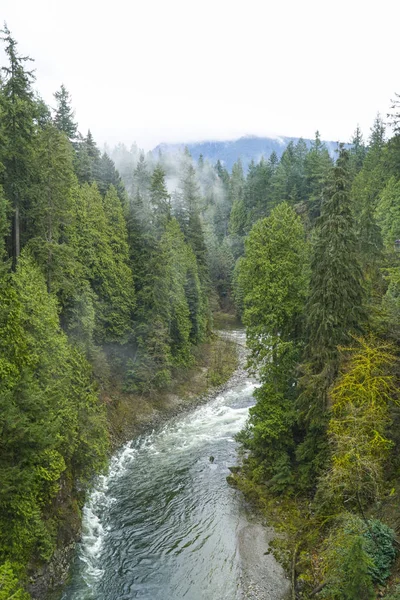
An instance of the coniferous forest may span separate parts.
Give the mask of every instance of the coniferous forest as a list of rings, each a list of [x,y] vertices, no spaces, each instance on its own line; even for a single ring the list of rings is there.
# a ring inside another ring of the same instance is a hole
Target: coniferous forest
[[[154,394],[170,385],[177,371],[193,366],[198,345],[212,336],[213,312],[236,312],[246,328],[250,367],[260,379],[247,427],[238,436],[243,455],[240,469],[229,480],[268,515],[281,533],[274,550],[293,577],[293,598],[373,599],[380,589],[383,598],[400,599],[400,586],[396,589],[400,487],[400,365],[400,100],[396,95],[387,118],[377,116],[365,141],[358,127],[332,157],[317,131],[312,144],[290,142],[280,158],[274,153],[243,169],[239,158],[229,173],[221,162],[193,161],[188,151],[179,154],[149,153],[122,145],[100,150],[90,131],[80,133],[69,91],[61,85],[50,108],[38,94],[31,58],[23,56],[7,26],[1,35],[7,59],[0,76],[0,425],[0,600],[28,600],[29,574],[52,558],[71,513],[78,516],[83,494],[93,475],[106,466],[110,445],[106,408],[100,394],[110,372],[122,372],[124,389],[141,394]]]

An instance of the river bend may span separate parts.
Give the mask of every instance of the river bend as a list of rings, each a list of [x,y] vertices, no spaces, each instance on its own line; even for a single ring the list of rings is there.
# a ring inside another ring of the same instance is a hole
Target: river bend
[[[64,593],[63,600],[206,600],[238,600],[244,598],[280,599],[287,585],[279,565],[272,564],[269,588],[257,591],[256,583],[245,592],[240,545],[246,525],[246,513],[242,495],[227,485],[228,467],[237,463],[235,435],[245,425],[249,408],[254,402],[252,394],[256,384],[239,370],[226,389],[204,405],[171,419],[157,430],[128,443],[111,459],[108,474],[99,478],[83,510],[83,535],[72,570],[71,582]],[[234,332],[238,344],[245,342],[243,332]],[[250,546],[260,533],[258,528],[255,538],[251,532]]]

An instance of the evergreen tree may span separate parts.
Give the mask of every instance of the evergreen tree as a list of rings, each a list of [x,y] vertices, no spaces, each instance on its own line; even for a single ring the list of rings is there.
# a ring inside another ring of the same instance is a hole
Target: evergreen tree
[[[204,237],[203,226],[200,215],[199,207],[200,199],[200,190],[191,158],[185,156],[182,165],[179,199],[180,203],[176,216],[178,220],[185,237],[186,242],[190,245],[196,257],[198,263],[200,276],[203,285],[207,285],[209,279],[207,253]]]
[[[326,427],[328,399],[328,391],[338,372],[338,346],[347,344],[352,333],[360,332],[365,316],[363,304],[364,294],[355,225],[350,202],[348,165],[349,157],[348,152],[341,147],[339,156],[331,176],[320,216],[316,222],[311,261],[310,291],[306,309],[307,321],[307,336],[306,361],[303,365],[303,376],[301,380],[301,392],[298,403],[302,422],[306,430],[305,440],[297,447],[297,455],[302,465],[303,484],[309,485],[324,466],[327,459]]]
[[[307,195],[306,204],[310,222],[313,223],[320,214],[321,206],[323,199],[323,192],[328,175],[332,167],[332,161],[325,146],[321,141],[318,130],[315,135],[315,139],[312,143],[309,151],[305,159],[304,165],[307,190]]]
[[[246,327],[247,343],[251,351],[251,365],[257,366],[262,385],[256,392],[256,405],[250,410],[251,414],[247,431],[241,436],[241,440],[252,452],[252,456],[257,462],[257,480],[263,483],[267,480],[273,489],[283,491],[292,481],[291,464],[293,449],[293,428],[295,424],[294,387],[296,361],[299,357],[301,322],[307,288],[308,262],[304,231],[300,219],[287,203],[280,203],[271,213],[270,217],[259,221],[254,225],[245,243],[245,255],[238,261],[236,276],[236,294],[241,297],[243,305],[242,319]]]
[[[247,223],[247,219],[246,208],[244,199],[245,185],[245,178],[244,178],[242,165],[240,159],[233,165],[230,183],[230,194],[231,210],[229,215],[228,230],[230,235],[239,238],[244,236]]]
[[[133,195],[136,197],[140,197],[145,206],[147,205],[149,198],[149,194],[151,177],[147,163],[145,158],[144,153],[141,153],[133,175]]]
[[[397,178],[400,178],[400,105],[399,94],[395,94],[395,98],[392,100],[391,111],[387,116],[390,124],[394,133],[393,137],[390,138],[387,145],[387,164],[389,173]]]
[[[100,174],[100,152],[95,142],[90,130],[89,129],[87,136],[85,137],[80,136],[76,145],[75,169],[78,179],[81,184],[86,183],[92,184],[92,183],[101,181]]]
[[[371,132],[368,151],[364,160],[362,168],[356,176],[353,183],[351,191],[354,207],[353,211],[356,219],[357,231],[359,243],[359,252],[366,279],[371,288],[379,286],[380,277],[378,264],[382,247],[382,241],[380,232],[375,220],[375,215],[379,197],[385,185],[387,178],[385,166],[385,150],[384,143],[385,129],[382,121],[378,115],[374,122]]]
[[[45,520],[43,516],[58,492],[63,475],[83,478],[91,475],[92,470],[104,464],[107,440],[102,412],[92,386],[90,368],[81,355],[69,345],[66,336],[60,331],[56,301],[47,292],[44,278],[32,259],[22,253],[15,274],[2,279],[0,287],[1,302],[0,321],[0,372],[5,376],[1,377],[0,390],[1,417],[0,424],[0,473],[2,484],[0,491],[0,521],[2,532],[0,547],[0,560],[9,559],[18,562],[25,562],[33,556],[49,559],[55,547],[55,531],[52,519]]]
[[[13,258],[14,269],[21,250],[21,235],[24,224],[20,225],[24,215],[25,201],[30,182],[30,162],[32,157],[34,133],[34,119],[36,111],[32,88],[32,83],[34,79],[33,72],[25,70],[25,63],[32,59],[18,54],[17,45],[6,25],[4,25],[2,40],[6,43],[5,52],[9,62],[8,66],[1,69],[4,75],[1,85],[0,103],[1,119],[1,134],[3,141],[0,153],[0,161],[5,166],[1,175],[5,194],[11,205],[13,212],[13,219],[11,249],[10,253]]]
[[[393,250],[395,246],[395,241],[400,238],[400,181],[396,181],[395,177],[391,177],[382,192],[376,208],[376,212],[377,220],[381,230],[383,240],[387,249],[389,250]]]
[[[157,165],[152,174],[150,186],[150,202],[153,210],[155,226],[158,232],[162,232],[164,230],[167,223],[171,217],[171,208],[170,197],[165,182],[165,173],[161,166]]]
[[[9,218],[10,207],[8,202],[5,197],[4,192],[2,187],[0,185],[0,278],[6,265],[5,261],[6,257],[6,240],[9,234],[10,225]]]
[[[62,84],[59,91],[54,93],[54,97],[57,103],[57,107],[54,111],[54,123],[58,130],[64,133],[70,141],[74,141],[77,136],[77,130],[78,126],[74,119],[74,112],[71,106],[71,100],[70,95],[65,86]]]
[[[351,143],[350,154],[350,160],[349,167],[351,175],[354,177],[358,174],[362,167],[367,153],[367,149],[364,143],[363,136],[359,126],[357,126],[350,143]]]
[[[134,302],[133,281],[130,268],[126,226],[120,200],[112,186],[103,201],[96,185],[86,185],[80,189],[75,198],[74,211],[74,223],[69,235],[82,269],[83,279],[89,281],[96,298],[95,303],[96,324],[94,336],[97,343],[116,342],[122,343],[126,342],[131,332],[131,319]],[[69,311],[75,307],[74,296],[70,300]]]
[[[65,279],[65,272],[72,259],[72,250],[66,243],[66,228],[72,221],[72,189],[76,184],[76,179],[73,172],[73,154],[71,146],[63,134],[56,129],[53,124],[49,124],[37,133],[34,155],[32,161],[32,169],[35,174],[35,178],[32,182],[29,194],[30,198],[30,205],[27,211],[29,246],[43,270],[47,283],[48,291],[63,295],[63,289],[68,285]]]
[[[99,161],[97,176],[97,182],[99,190],[103,196],[106,194],[110,186],[114,187],[122,203],[127,203],[126,193],[124,185],[118,171],[117,170],[114,163],[107,153],[103,153]]]
[[[267,216],[274,204],[272,196],[272,169],[270,163],[266,161],[262,158],[257,165],[253,161],[250,163],[244,191],[244,201],[245,211],[247,216],[246,231],[249,231],[252,225],[260,218]],[[278,200],[283,200],[283,197]]]
[[[337,357],[337,346],[348,342],[350,333],[359,331],[364,315],[362,307],[363,301],[362,275],[357,254],[357,242],[354,219],[352,215],[349,195],[348,152],[342,148],[332,174],[321,215],[317,221],[312,254],[310,290],[307,313],[308,343],[308,355],[315,366],[316,372],[328,367]]]

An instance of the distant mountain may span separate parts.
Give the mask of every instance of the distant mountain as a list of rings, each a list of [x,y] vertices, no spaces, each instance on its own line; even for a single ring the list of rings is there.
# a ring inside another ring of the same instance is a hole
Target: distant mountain
[[[153,150],[153,154],[157,155],[159,150],[168,153],[175,153],[181,151],[187,146],[195,161],[202,155],[212,163],[214,163],[219,159],[229,171],[240,156],[245,171],[252,159],[257,162],[263,157],[268,159],[273,150],[280,157],[287,146],[292,140],[295,144],[301,138],[293,137],[278,137],[274,138],[270,137],[244,136],[236,140],[228,141],[207,141],[183,144],[185,143],[173,144],[163,143],[159,145]],[[328,141],[324,141],[331,155],[333,155],[337,146],[336,142]],[[309,146],[313,140],[305,139],[306,144]]]

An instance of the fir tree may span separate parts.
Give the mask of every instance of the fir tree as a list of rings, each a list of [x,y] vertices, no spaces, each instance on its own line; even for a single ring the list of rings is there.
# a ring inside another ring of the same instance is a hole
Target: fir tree
[[[359,261],[357,236],[350,202],[348,164],[349,158],[348,152],[341,147],[339,156],[331,176],[320,216],[316,222],[311,261],[310,291],[306,309],[307,321],[307,334],[306,361],[303,365],[303,376],[301,380],[301,393],[299,397],[300,421],[305,427],[305,439],[297,448],[297,456],[301,463],[302,482],[308,486],[320,472],[326,463],[328,452],[326,437],[326,428],[328,400],[328,391],[338,372],[338,346],[348,344],[351,335],[360,331],[365,317],[363,304],[364,294],[362,273]]]
[[[77,136],[77,130],[78,126],[74,119],[74,112],[71,106],[71,100],[70,95],[63,83],[59,91],[55,92],[54,97],[57,103],[57,107],[54,111],[54,123],[58,130],[64,133],[70,141],[74,141]]]
[[[312,254],[311,269],[310,294],[307,311],[308,347],[308,354],[318,372],[337,358],[337,346],[348,343],[350,333],[359,331],[364,315],[362,307],[363,301],[362,275],[357,254],[357,242],[355,226],[350,203],[348,165],[348,152],[342,148],[332,174],[321,215],[317,221]]]
[[[159,234],[164,230],[167,223],[171,217],[171,208],[170,197],[165,182],[165,173],[161,166],[157,165],[152,174],[150,186],[150,202],[153,209],[155,227]]]
[[[35,152],[32,162],[32,166],[36,176],[32,183],[29,195],[31,201],[27,214],[29,226],[27,232],[30,239],[28,244],[42,269],[46,279],[48,291],[63,294],[65,271],[71,259],[71,248],[67,245],[65,236],[66,228],[72,220],[72,189],[76,184],[76,179],[73,172],[73,154],[71,146],[63,134],[56,129],[53,124],[48,124],[37,134]]]
[[[25,63],[33,60],[28,57],[19,55],[17,49],[17,44],[6,25],[4,25],[2,40],[6,43],[5,52],[9,62],[8,67],[2,67],[4,78],[1,85],[0,106],[2,115],[1,124],[1,133],[3,140],[0,156],[0,161],[5,167],[2,173],[2,180],[5,194],[11,205],[13,212],[13,219],[11,251],[14,269],[21,250],[21,222],[24,217],[25,200],[30,181],[30,162],[32,157],[34,133],[34,118],[37,114],[33,96],[32,83],[34,79],[33,72],[25,70]]]

